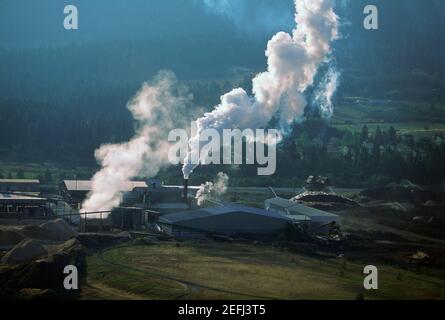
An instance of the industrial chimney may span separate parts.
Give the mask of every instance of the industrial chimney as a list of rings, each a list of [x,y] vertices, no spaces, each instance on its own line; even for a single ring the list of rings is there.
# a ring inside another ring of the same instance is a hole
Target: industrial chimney
[[[184,179],[184,185],[183,194],[184,200],[188,205],[188,179]]]

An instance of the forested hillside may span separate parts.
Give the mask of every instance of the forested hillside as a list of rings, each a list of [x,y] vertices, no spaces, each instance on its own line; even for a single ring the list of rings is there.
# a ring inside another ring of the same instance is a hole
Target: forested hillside
[[[23,26],[10,19],[13,8],[11,0],[0,2],[0,87],[0,159],[4,161],[53,161],[67,163],[95,164],[94,151],[101,143],[125,141],[134,133],[134,125],[126,106],[127,101],[134,95],[141,85],[161,69],[173,70],[180,81],[188,85],[194,96],[197,110],[208,110],[218,102],[220,95],[238,85],[249,89],[251,76],[266,68],[264,53],[267,41],[271,35],[280,30],[290,31],[292,27],[292,0],[279,0],[275,6],[264,0],[239,1],[240,10],[222,14],[204,7],[201,1],[150,1],[150,6],[144,1],[135,1],[131,9],[123,8],[118,1],[108,1],[106,10],[101,6],[102,0],[87,2],[80,0],[80,12],[85,18],[79,34],[71,35],[59,30],[61,20],[58,1],[48,1],[46,11],[33,6],[23,11]],[[342,19],[342,38],[337,41],[333,55],[342,74],[334,106],[340,114],[354,115],[354,109],[350,104],[351,99],[395,101],[401,105],[411,102],[424,118],[435,118],[441,124],[445,97],[445,10],[445,2],[441,0],[407,1],[374,0],[380,11],[380,30],[368,32],[362,28],[363,8],[369,1],[357,0],[338,6],[337,11]],[[357,123],[361,127],[370,121],[352,117],[341,121],[346,125],[333,135],[323,135],[330,130],[327,122],[320,132],[322,141],[318,155],[308,155],[295,162],[294,152],[311,152],[312,140],[320,137],[313,134],[310,142],[298,146],[293,136],[287,143],[297,146],[297,151],[288,147],[281,160],[284,168],[290,168],[300,178],[307,173],[323,169],[334,172],[338,171],[344,182],[352,181],[366,172],[372,172],[379,180],[387,177],[402,178],[415,170],[411,166],[402,174],[395,174],[388,162],[369,168],[363,165],[356,176],[347,177],[325,151],[331,138],[338,138],[356,154],[360,154],[360,138],[347,143],[342,140],[354,133],[346,127]],[[400,138],[402,134],[397,123],[405,109],[399,107],[385,127],[394,126]],[[96,12],[104,11],[104,21],[93,21],[88,10]],[[433,147],[425,147],[426,159],[436,159],[439,153],[433,153]],[[264,13],[273,9],[278,21],[264,20]],[[440,130],[427,137],[433,146],[436,137],[442,134]],[[375,116],[373,122],[388,121],[387,117]],[[433,176],[424,170],[415,167],[420,175]],[[44,15],[41,22],[32,10]],[[394,141],[385,141],[382,146],[394,145]],[[376,107],[371,104],[362,103],[362,107]],[[300,136],[306,130],[297,126]],[[116,23],[108,26],[107,22],[115,19]],[[307,161],[312,156],[321,161]],[[178,17],[177,12],[188,12]],[[392,161],[399,162],[395,155]],[[416,165],[426,167],[425,163]]]

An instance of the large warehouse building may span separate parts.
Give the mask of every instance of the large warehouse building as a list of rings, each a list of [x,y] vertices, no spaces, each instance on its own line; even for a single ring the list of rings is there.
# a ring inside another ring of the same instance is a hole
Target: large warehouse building
[[[237,204],[229,203],[223,203],[220,206],[176,213],[166,215],[159,217],[159,224],[164,231],[177,237],[191,237],[213,235],[223,235],[239,237],[262,236],[266,237],[278,235],[285,228],[288,223],[293,223],[292,219],[283,215],[261,209],[248,207]]]

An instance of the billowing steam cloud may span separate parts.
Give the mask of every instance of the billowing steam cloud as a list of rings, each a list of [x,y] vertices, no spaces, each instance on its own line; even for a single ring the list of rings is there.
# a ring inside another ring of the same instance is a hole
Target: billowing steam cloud
[[[331,49],[331,42],[338,38],[338,19],[334,11],[334,0],[295,0],[296,11],[295,20],[297,25],[291,35],[284,32],[277,33],[268,43],[266,53],[268,65],[268,70],[257,75],[253,80],[253,97],[249,96],[244,89],[238,88],[231,91],[221,97],[221,103],[211,112],[196,120],[197,134],[190,141],[190,150],[185,160],[183,170],[184,178],[188,178],[197,165],[191,159],[199,159],[199,141],[200,133],[207,128],[211,128],[221,130],[236,127],[240,129],[265,127],[274,116],[278,116],[280,127],[285,128],[297,120],[301,120],[307,103],[304,93],[307,88],[313,84],[315,76],[320,65],[328,60]],[[200,159],[204,164],[206,159]]]
[[[199,138],[202,131],[207,128],[221,130],[235,127],[241,129],[266,127],[272,118],[277,117],[280,127],[284,130],[295,121],[302,119],[307,102],[304,94],[307,88],[314,84],[314,78],[320,65],[328,61],[331,50],[331,42],[338,37],[338,20],[333,8],[335,0],[295,0],[296,12],[295,19],[297,26],[291,34],[279,32],[268,43],[266,53],[268,65],[267,71],[259,74],[253,79],[253,96],[249,96],[243,88],[234,89],[221,97],[221,103],[211,112],[196,120],[197,133],[190,141],[190,149],[183,168],[184,177],[188,178],[196,166],[191,160],[199,157]],[[103,168],[93,176],[92,190],[82,205],[82,212],[108,211],[118,206],[122,201],[122,191],[127,189],[126,182],[138,176],[150,177],[158,173],[162,166],[168,164],[168,153],[170,145],[167,141],[168,132],[173,128],[183,127],[187,117],[183,116],[192,98],[178,85],[172,73],[161,72],[152,83],[145,83],[135,97],[129,102],[128,107],[137,123],[136,134],[128,143],[102,145],[94,155]],[[336,77],[327,77],[326,89],[320,97],[324,96],[327,102],[330,103],[335,84]],[[206,186],[216,188],[215,184]],[[221,184],[216,182],[218,190]],[[200,159],[204,164],[206,159]]]
[[[207,182],[201,185],[196,195],[197,204],[200,206],[207,200],[213,198],[218,198],[226,192],[227,190],[229,179],[228,175],[222,172],[219,172],[216,178],[213,182]]]
[[[336,68],[331,65],[329,69],[317,87],[314,93],[314,103],[319,109],[322,117],[326,119],[330,119],[334,112],[333,102],[332,100],[335,93],[337,89],[340,75]]]
[[[94,175],[92,182],[92,190],[82,205],[82,212],[108,211],[118,206],[122,201],[122,191],[126,189],[126,182],[140,175],[147,177],[154,176],[168,161],[168,151],[170,146],[167,139],[168,132],[172,129],[182,125],[178,120],[185,120],[184,113],[192,98],[183,87],[178,85],[174,76],[171,72],[162,71],[158,74],[152,83],[144,83],[140,90],[127,106],[137,123],[136,134],[129,142],[118,144],[107,144],[100,147],[94,154],[102,169]]]

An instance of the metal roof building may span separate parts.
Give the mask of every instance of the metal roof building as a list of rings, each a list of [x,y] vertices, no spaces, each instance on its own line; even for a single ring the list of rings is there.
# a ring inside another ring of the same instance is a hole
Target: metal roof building
[[[92,190],[92,181],[90,180],[64,180],[63,183],[67,191],[86,191],[88,192]],[[126,181],[125,183],[121,185],[119,191],[123,192],[127,192],[131,191],[136,188],[147,188],[147,183],[143,181]]]
[[[164,230],[176,236],[180,236],[184,237],[198,235],[216,235],[241,236],[248,237],[252,235],[259,236],[273,236],[278,234],[285,228],[288,223],[292,223],[293,220],[283,215],[261,209],[244,206],[232,203],[223,203],[220,206],[176,213],[166,215],[159,217],[159,223]]]
[[[298,217],[298,219],[303,220],[309,221],[312,223],[323,223],[338,222],[338,215],[330,213],[317,209],[309,207],[293,201],[278,197],[277,197],[266,200],[264,206],[266,210],[280,214],[286,215],[291,218]]]
[[[83,201],[86,197],[88,193],[92,190],[92,180],[64,180],[61,185],[61,189],[63,194],[67,194],[73,199],[79,202]],[[135,190],[142,189],[146,190],[148,184],[144,181],[127,181],[119,186],[119,191],[120,191],[126,194],[124,200],[134,197],[138,198],[141,195],[137,192],[132,192]],[[131,199],[132,204],[137,200]]]
[[[40,190],[40,181],[36,179],[0,179],[0,192],[39,192]]]
[[[161,184],[154,185],[149,183],[149,187],[146,190],[146,195],[145,199],[148,209],[158,211],[161,215],[168,214],[185,211],[190,209],[189,196],[194,196],[199,187],[193,186],[187,186],[187,188],[184,186],[165,185]]]
[[[46,205],[48,199],[35,196],[36,197],[23,194],[0,193],[0,219],[5,218],[29,218],[45,216],[53,213],[51,211]]]
[[[44,205],[47,199],[46,198],[27,196],[23,195],[11,194],[4,194],[0,193],[0,205]]]
[[[119,191],[123,193],[123,197],[122,206],[138,207],[157,211],[162,214],[166,214],[188,210],[189,206],[184,197],[184,186],[173,186],[163,185],[155,179],[146,181],[127,181],[119,186]],[[74,201],[81,203],[92,189],[92,181],[88,180],[63,180],[61,186],[61,191],[63,195],[67,195]],[[192,196],[200,187],[193,186],[189,187]]]

